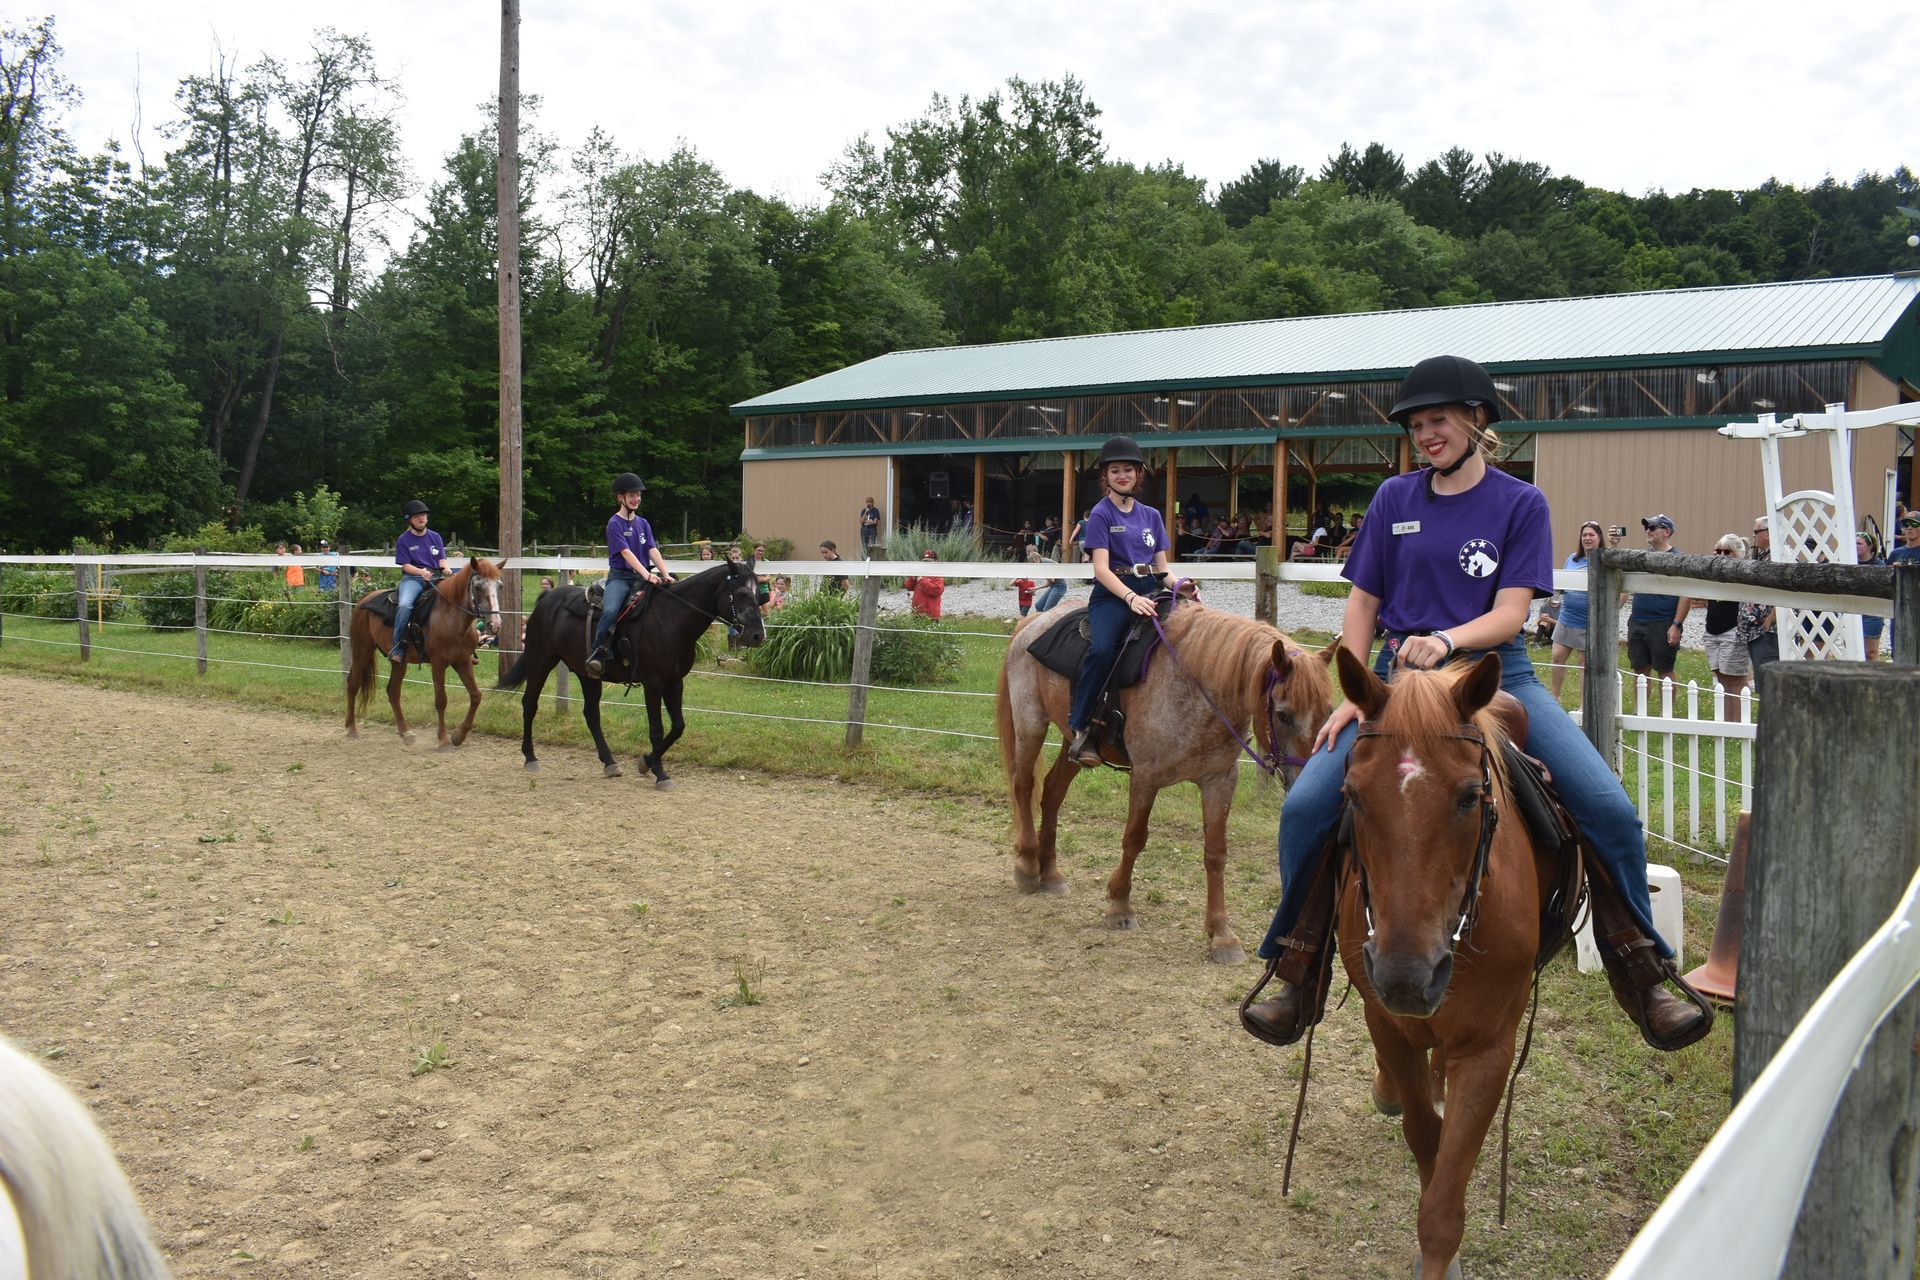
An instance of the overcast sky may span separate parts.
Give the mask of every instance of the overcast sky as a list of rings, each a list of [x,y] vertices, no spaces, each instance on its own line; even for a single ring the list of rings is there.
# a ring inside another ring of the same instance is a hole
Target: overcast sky
[[[522,90],[544,99],[536,123],[569,146],[599,123],[626,149],[659,158],[685,137],[735,185],[804,202],[821,198],[818,175],[861,132],[882,133],[924,110],[931,94],[983,96],[1008,79],[1078,76],[1099,108],[1110,157],[1144,163],[1173,159],[1217,186],[1264,156],[1314,169],[1343,142],[1381,141],[1414,165],[1454,145],[1532,159],[1597,186],[1628,191],[1750,186],[1772,176],[1803,185],[1916,163],[1910,23],[1895,5],[1616,1],[1603,5],[1491,1],[1473,5],[1107,0],[1097,5],[988,1],[942,5],[846,0],[767,4],[751,0],[523,0]],[[498,93],[498,6],[467,0],[337,0],[320,7],[233,0],[72,0],[55,10],[67,77],[86,95],[68,130],[84,150],[131,138],[137,101],[147,159],[158,161],[178,79],[208,70],[215,43],[244,64],[265,53],[296,63],[321,22],[371,38],[380,65],[405,91],[401,138],[416,180],[431,182],[460,134],[477,126],[477,103]]]

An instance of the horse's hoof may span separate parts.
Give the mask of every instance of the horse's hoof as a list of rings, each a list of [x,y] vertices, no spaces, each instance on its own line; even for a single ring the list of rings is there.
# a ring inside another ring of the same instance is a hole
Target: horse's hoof
[[[524,763],[524,770],[531,773],[539,772],[541,767],[540,762],[536,759],[527,759]]]
[[[676,784],[672,779],[663,777],[657,779],[654,785],[657,791],[667,791],[675,789]]]
[[[459,750],[459,744],[452,742],[443,742],[437,748],[437,752],[442,754],[451,753]]]
[[[1042,887],[1038,876],[1029,872],[1023,871],[1016,867],[1013,876],[1016,886],[1022,893],[1031,894],[1039,892]]]
[[[617,778],[623,776],[623,771],[617,763],[610,762],[603,765],[603,776],[609,778]]]
[[[1108,929],[1118,931],[1130,931],[1136,927],[1137,921],[1133,911],[1114,911],[1107,914],[1105,918],[1105,924]]]
[[[1065,896],[1068,892],[1068,881],[1064,875],[1054,872],[1042,876],[1040,880],[1039,891],[1044,894],[1055,896]]]
[[[1462,1280],[1462,1271],[1457,1257],[1449,1263],[1445,1275],[1445,1280]],[[1416,1256],[1412,1273],[1414,1280],[1420,1280],[1424,1275],[1424,1262]]]
[[[404,732],[400,735],[404,745],[413,745],[415,741],[415,735],[411,732]]]
[[[1210,958],[1214,963],[1225,966],[1236,966],[1244,963],[1246,959],[1245,951],[1238,942],[1227,944],[1210,947]]]
[[[346,734],[346,737],[350,740],[357,740],[360,736],[357,730],[349,729]]]

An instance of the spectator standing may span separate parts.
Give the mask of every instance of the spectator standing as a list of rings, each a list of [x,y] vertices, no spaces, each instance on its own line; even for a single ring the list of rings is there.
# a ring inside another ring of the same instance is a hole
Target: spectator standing
[[[836,595],[846,595],[849,589],[849,578],[843,574],[826,577],[821,587],[824,592]],[[842,559],[833,540],[823,540],[819,545],[820,558],[825,561],[836,562]]]
[[[1011,581],[1016,590],[1019,616],[1024,618],[1029,615],[1034,599],[1037,585],[1031,578],[1018,578]],[[1029,552],[1037,551],[1037,548],[1029,547]]]
[[[1752,677],[1756,678],[1760,667],[1779,658],[1777,619],[1772,606],[1755,603],[1741,604],[1736,625],[1741,639],[1747,644]],[[1755,560],[1770,560],[1770,518],[1763,516],[1756,519],[1753,526],[1753,539],[1748,557]]]
[[[1038,548],[1045,557],[1051,557],[1057,553],[1062,531],[1057,517],[1048,514],[1039,533]]]
[[[710,540],[704,540],[697,544],[697,560],[705,562],[715,560],[713,547]]]
[[[1083,511],[1082,515],[1073,527],[1069,536],[1072,547],[1073,563],[1083,562],[1086,557],[1085,548],[1086,532],[1090,511]]]
[[[285,579],[289,588],[300,588],[305,586],[305,578],[304,567],[297,560],[285,569]],[[292,556],[297,557],[304,553],[302,547],[296,543],[291,546],[290,551]]]
[[[1893,548],[1886,557],[1889,565],[1912,561],[1920,561],[1920,511],[1903,511],[1895,525],[1902,544]],[[1894,641],[1894,630],[1891,620],[1885,632],[1886,646],[1892,653]]]
[[[333,565],[322,565],[317,567],[316,580],[317,589],[324,593],[334,593],[337,589],[337,568]],[[338,552],[331,545],[329,540],[322,538],[319,543],[319,553],[324,556],[338,560]]]
[[[1553,645],[1549,679],[1554,700],[1560,701],[1568,661],[1574,652],[1584,655],[1588,646],[1589,592],[1569,590],[1563,594],[1561,607],[1552,634]],[[1579,545],[1566,559],[1563,568],[1571,572],[1590,568],[1587,557],[1604,546],[1604,531],[1597,521],[1586,521],[1580,526]]]
[[[880,541],[882,517],[873,497],[868,496],[859,514],[860,541],[862,550],[863,559],[871,560]]]
[[[1190,519],[1198,521],[1202,529],[1206,529],[1206,524],[1211,511],[1197,492],[1190,494],[1185,507],[1181,514]]]
[[[1628,624],[1628,663],[1637,676],[1655,676],[1668,680],[1672,676],[1680,640],[1681,601],[1679,597],[1642,592],[1633,595]],[[1664,513],[1641,519],[1650,552],[1657,554],[1677,554],[1670,542],[1676,529],[1673,520]]]
[[[1705,609],[1705,649],[1710,670],[1722,686],[1724,718],[1730,721],[1739,719],[1740,694],[1752,680],[1752,661],[1738,627],[1740,604],[1735,601],[1709,601],[1702,599],[1688,599],[1683,602],[1678,616],[1682,624],[1694,607]],[[1746,558],[1748,544],[1737,535],[1729,532],[1716,542],[1711,554],[1717,557]]]
[[[913,611],[935,620],[941,618],[941,604],[944,591],[944,578],[929,574],[905,577],[903,584],[910,592]],[[933,549],[928,549],[922,553],[922,561],[936,561],[938,557]]]
[[[1867,661],[1879,661],[1882,635],[1886,620],[1883,616],[1869,615],[1862,618],[1862,626],[1865,656]],[[1856,555],[1858,564],[1881,566],[1889,563],[1888,559],[1882,556],[1879,540],[1873,533],[1864,530],[1856,533]]]
[[[767,602],[760,607],[763,615],[783,608],[788,604],[791,591],[790,578],[786,575],[777,575],[772,579]]]

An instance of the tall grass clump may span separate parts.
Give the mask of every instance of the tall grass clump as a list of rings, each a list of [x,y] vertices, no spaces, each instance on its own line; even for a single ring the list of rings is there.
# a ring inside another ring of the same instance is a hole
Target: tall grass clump
[[[961,641],[941,623],[917,612],[888,618],[876,635],[871,674],[875,683],[909,686],[950,683],[958,676],[962,662]]]
[[[786,607],[768,616],[765,642],[747,652],[749,664],[756,673],[775,678],[841,683],[850,677],[858,609],[854,599],[829,593],[819,592],[792,599]]]

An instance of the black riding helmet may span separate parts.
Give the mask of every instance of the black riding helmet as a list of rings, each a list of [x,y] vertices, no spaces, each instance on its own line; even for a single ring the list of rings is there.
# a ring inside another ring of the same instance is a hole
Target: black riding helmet
[[[1463,357],[1442,355],[1428,358],[1413,366],[1401,384],[1396,401],[1388,416],[1405,428],[1409,414],[1419,409],[1448,404],[1459,404],[1486,409],[1489,425],[1500,421],[1497,393],[1492,379],[1480,365]]]
[[[1096,461],[1096,470],[1103,472],[1107,465],[1118,462],[1131,462],[1143,467],[1145,466],[1144,456],[1137,442],[1130,436],[1117,436],[1108,440],[1101,449]]]
[[[644,483],[640,476],[631,472],[624,472],[617,476],[613,483],[613,492],[617,496],[629,493],[644,493],[645,489]]]
[[[409,519],[416,515],[424,515],[429,513],[429,508],[423,501],[416,499],[406,503],[403,509],[403,517]]]

